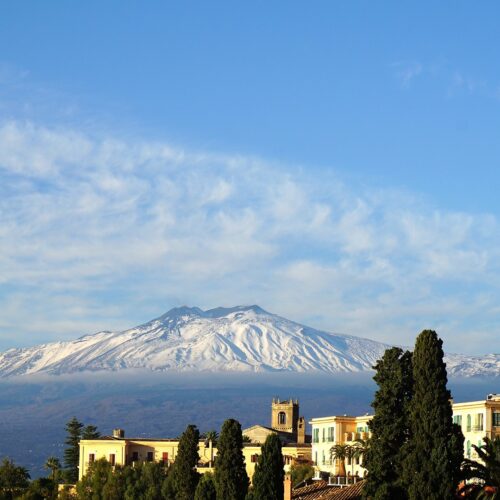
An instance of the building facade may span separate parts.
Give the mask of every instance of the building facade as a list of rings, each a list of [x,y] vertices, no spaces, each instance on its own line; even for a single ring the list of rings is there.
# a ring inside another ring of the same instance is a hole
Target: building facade
[[[336,416],[313,418],[310,422],[312,429],[312,460],[316,469],[318,474],[325,475],[335,476],[340,474],[342,470],[341,461],[336,459],[332,459],[331,449],[337,444],[357,446],[360,440],[365,441],[371,436],[368,427],[368,423],[372,416],[368,415],[356,417],[344,415],[345,416]],[[346,473],[351,476],[363,476],[365,471],[362,466],[362,458],[358,455],[357,457],[347,458],[344,462]]]
[[[331,460],[331,448],[338,444],[356,445],[359,440],[365,440],[372,437],[367,424],[373,416],[367,415],[357,417],[343,415],[317,418],[313,418],[310,422],[312,429],[312,458],[318,477],[322,475],[337,476],[341,470],[340,460]],[[500,434],[500,394],[489,394],[485,400],[452,404],[453,420],[456,424],[460,425],[465,438],[464,445],[464,457],[477,460],[478,456],[471,445],[481,446],[484,442],[482,438],[487,437],[493,439]],[[345,460],[345,470],[348,475],[364,476],[365,470],[362,466],[362,457]]]
[[[242,434],[248,437],[251,442],[244,443],[243,453],[248,477],[252,479],[258,458],[261,453],[261,446],[269,434],[273,433],[278,434],[282,442],[282,449],[285,473],[296,463],[311,463],[311,450],[310,437],[305,434],[305,419],[299,416],[299,406],[298,401],[287,401],[273,400],[271,408],[271,427],[256,425],[243,430]],[[170,466],[175,460],[177,455],[179,443],[179,439],[163,439],[127,438],[123,430],[116,428],[111,436],[104,436],[97,439],[80,441],[79,480],[86,474],[91,464],[96,460],[104,458],[113,465],[131,465],[137,462],[162,462]],[[199,460],[197,468],[199,472],[212,472],[217,450],[210,440],[199,440]]]
[[[464,435],[464,457],[472,459],[478,459],[477,454],[472,447],[472,445],[480,446],[484,443],[483,438],[486,437],[493,439],[500,434],[500,394],[489,394],[485,400],[472,402],[458,403],[453,403],[453,421],[460,426]]]

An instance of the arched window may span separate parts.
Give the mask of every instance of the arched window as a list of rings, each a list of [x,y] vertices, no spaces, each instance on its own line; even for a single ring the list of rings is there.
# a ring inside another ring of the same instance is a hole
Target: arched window
[[[285,412],[279,412],[278,417],[278,423],[279,425],[283,425],[286,424],[286,416]]]
[[[472,418],[471,420],[471,415],[469,415],[471,414],[467,415],[467,431],[470,432],[471,430],[471,426],[472,428],[471,424]]]

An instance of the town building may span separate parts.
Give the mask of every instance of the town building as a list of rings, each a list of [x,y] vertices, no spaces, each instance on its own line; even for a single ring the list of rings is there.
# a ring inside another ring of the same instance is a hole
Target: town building
[[[248,437],[251,442],[244,443],[243,453],[248,477],[252,478],[258,458],[261,453],[261,446],[269,434],[275,433],[280,436],[282,443],[282,451],[284,458],[284,468],[287,472],[294,463],[311,463],[311,436],[306,435],[305,428],[305,418],[299,416],[299,402],[291,400],[282,401],[274,399],[271,406],[271,427],[265,427],[258,424],[243,430],[242,434]],[[174,462],[177,455],[179,443],[179,439],[131,438],[125,436],[125,431],[121,429],[114,429],[112,436],[104,436],[91,440],[80,440],[80,447],[79,480],[86,474],[90,465],[96,460],[104,458],[113,465],[130,465],[137,462],[160,461],[168,465]],[[217,452],[216,446],[210,440],[200,439],[199,444],[199,462],[197,468],[199,472],[206,472],[213,471],[214,462]]]
[[[353,446],[362,446],[362,442],[371,437],[368,424],[373,415],[367,415],[361,416],[334,416],[315,418],[311,419],[310,423],[312,427],[312,456],[317,478],[332,478],[341,474],[341,460],[332,459],[331,449],[338,444],[345,444]],[[471,445],[481,446],[484,442],[482,438],[487,437],[493,439],[500,434],[500,394],[489,394],[485,400],[452,404],[453,416],[453,421],[460,425],[465,438],[464,445],[464,454],[466,458],[476,459],[479,458]],[[359,455],[351,458],[347,457],[344,463],[347,476],[364,478],[365,470],[362,466],[362,456]]]
[[[332,459],[331,450],[337,444],[346,444],[352,446],[361,446],[363,441],[369,440],[370,434],[367,423],[372,419],[372,415],[354,416],[342,415],[344,416],[336,416],[313,418],[310,422],[312,429],[312,459],[317,472],[317,477],[326,476],[337,476],[342,474],[342,467],[345,466],[345,471],[348,476],[356,476],[363,477],[365,470],[362,466],[362,457],[359,455],[351,458],[347,457],[342,466],[342,460]]]
[[[453,421],[460,426],[464,435],[464,454],[466,458],[474,459],[478,458],[477,454],[472,447],[472,445],[480,446],[484,444],[483,438],[486,437],[493,439],[500,434],[500,394],[489,394],[485,400],[472,402],[456,403],[453,404]]]

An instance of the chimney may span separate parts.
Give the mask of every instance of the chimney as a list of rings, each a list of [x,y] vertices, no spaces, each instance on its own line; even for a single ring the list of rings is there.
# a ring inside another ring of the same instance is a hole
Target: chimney
[[[113,437],[116,438],[124,438],[125,436],[125,432],[123,429],[117,428],[115,429],[113,429]]]
[[[292,500],[292,483],[291,476],[290,474],[286,474],[284,480],[284,500]]]

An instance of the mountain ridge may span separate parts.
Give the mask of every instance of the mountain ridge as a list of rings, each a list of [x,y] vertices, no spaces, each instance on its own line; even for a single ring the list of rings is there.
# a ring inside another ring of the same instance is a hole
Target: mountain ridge
[[[266,311],[256,304],[250,306],[218,307],[204,311],[197,307],[182,306],[174,308],[156,318],[132,328],[116,332],[108,330],[82,336],[74,340],[49,343],[22,349],[11,349],[0,354],[0,377],[44,373],[56,375],[87,371],[116,371],[130,369],[143,369],[168,372],[311,372],[336,373],[369,371],[389,345],[369,339],[317,330]],[[500,372],[500,355],[489,354],[483,357],[447,354],[448,374],[460,376],[498,376]]]

